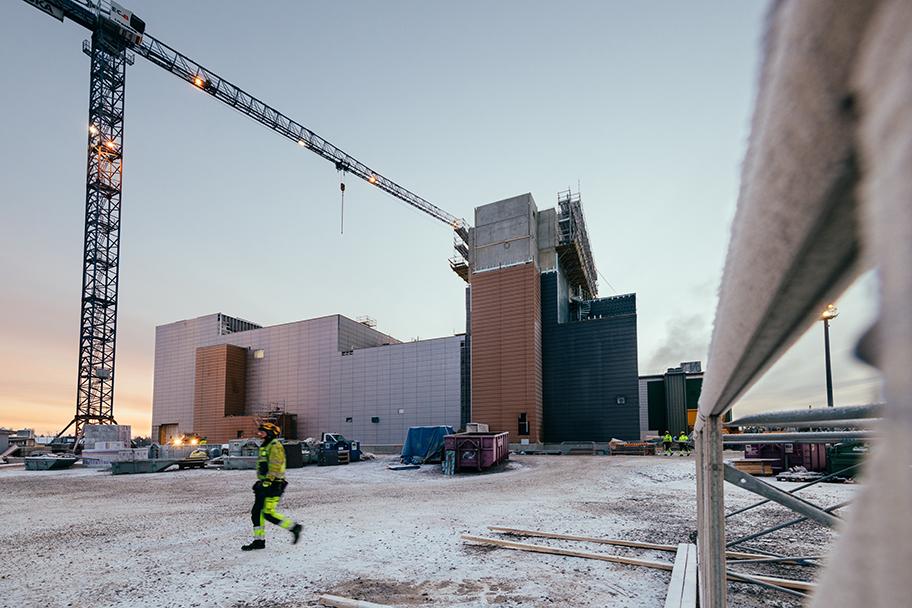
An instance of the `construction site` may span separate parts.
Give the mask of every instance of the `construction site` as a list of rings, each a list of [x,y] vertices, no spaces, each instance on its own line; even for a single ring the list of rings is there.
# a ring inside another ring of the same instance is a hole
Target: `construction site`
[[[52,374],[39,362],[9,364],[0,404],[0,543],[0,606],[143,606],[162,602],[188,606],[389,608],[418,606],[589,607],[906,606],[906,574],[912,567],[912,460],[902,447],[912,435],[910,406],[912,217],[912,5],[898,0],[774,2],[766,10],[752,112],[716,295],[709,296],[711,336],[685,341],[687,327],[674,329],[656,346],[657,309],[687,307],[686,277],[698,271],[685,250],[666,266],[635,272],[635,289],[617,291],[604,272],[637,257],[627,243],[620,248],[629,260],[596,263],[596,253],[625,230],[646,248],[659,248],[659,206],[643,226],[606,223],[602,200],[584,199],[580,185],[461,201],[448,212],[151,33],[167,31],[169,23],[146,24],[141,9],[106,0],[26,0],[16,5],[42,37],[62,28],[80,31],[90,67],[86,148],[65,158],[86,163],[75,412],[65,420],[22,405],[20,386]],[[224,111],[217,130],[247,129],[251,147],[289,146],[336,175],[338,242],[320,240],[336,226],[321,225],[293,246],[315,250],[286,264],[273,255],[279,239],[253,227],[279,185],[257,180],[257,211],[216,208],[212,232],[173,258],[193,283],[214,285],[207,297],[187,297],[174,269],[156,288],[163,301],[135,298],[121,236],[121,201],[131,195],[126,140],[127,72],[149,79],[162,89],[176,80],[201,104]],[[840,312],[835,305],[862,277],[878,282],[872,320],[850,345],[843,336],[833,354],[877,375],[867,403],[834,396],[830,327]],[[799,384],[763,394],[764,407],[752,406],[765,375],[817,326],[824,331],[826,397],[801,401]],[[115,386],[117,336],[149,333],[140,423]],[[342,268],[378,242],[383,249],[351,271],[387,277],[379,290],[362,293],[345,274],[315,286],[314,267]],[[425,220],[420,236],[392,234],[401,227],[363,206],[369,191]],[[221,273],[193,272],[194,257],[215,258]],[[387,312],[390,321],[348,312],[354,303]],[[445,239],[447,256],[416,246],[426,238]],[[234,270],[244,257],[262,259],[250,278]],[[425,257],[446,277],[446,284],[424,277]],[[288,303],[298,283],[306,285],[307,302]]]

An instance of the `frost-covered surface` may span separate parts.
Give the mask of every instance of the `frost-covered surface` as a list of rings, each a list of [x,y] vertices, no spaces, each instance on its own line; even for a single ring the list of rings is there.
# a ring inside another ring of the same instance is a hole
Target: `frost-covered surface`
[[[279,508],[305,525],[302,542],[293,547],[288,532],[269,526],[266,550],[243,554],[238,548],[249,539],[252,471],[199,470],[115,477],[89,468],[36,473],[8,467],[0,468],[0,546],[0,606],[143,606],[312,607],[321,592],[401,606],[592,607],[662,605],[670,575],[666,572],[589,560],[466,545],[458,537],[463,533],[497,536],[485,528],[493,525],[674,544],[686,541],[695,524],[693,458],[550,456],[514,456],[505,471],[445,478],[436,466],[397,472],[386,470],[389,460],[288,470],[289,487]],[[764,548],[813,554],[824,551],[833,535],[813,523],[778,532]],[[671,562],[674,554],[580,543],[507,537],[515,540]],[[796,605],[789,597],[733,584],[731,606]],[[765,506],[732,521],[731,535],[790,518],[778,506]],[[856,486],[822,484],[800,494],[828,506],[852,497]],[[731,487],[727,499],[730,508],[754,502],[752,495]],[[802,572],[779,566],[751,569],[784,576]]]

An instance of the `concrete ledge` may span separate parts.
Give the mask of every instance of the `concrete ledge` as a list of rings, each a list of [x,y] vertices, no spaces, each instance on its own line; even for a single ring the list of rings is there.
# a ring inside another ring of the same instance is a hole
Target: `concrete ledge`
[[[369,445],[361,443],[361,452],[370,452],[376,455],[397,455],[401,453],[402,445]]]

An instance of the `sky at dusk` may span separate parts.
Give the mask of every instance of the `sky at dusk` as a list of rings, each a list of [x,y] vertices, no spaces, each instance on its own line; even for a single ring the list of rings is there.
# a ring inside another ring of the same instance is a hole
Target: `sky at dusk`
[[[637,292],[640,374],[657,373],[684,360],[705,360],[756,91],[766,4],[722,2],[328,2],[136,1],[123,3],[146,21],[148,32],[304,124],[329,141],[436,205],[471,222],[475,206],[531,191],[540,210],[556,205],[556,192],[580,186],[602,296]],[[127,74],[123,211],[115,416],[141,434],[150,428],[155,325],[219,312],[267,325],[333,314],[374,317],[380,330],[404,340],[449,335],[465,331],[464,282],[448,269],[453,239],[449,227],[356,179],[347,179],[344,234],[340,234],[339,181],[333,165],[242,116],[139,57]],[[0,101],[5,119],[6,145],[0,148],[2,221],[0,225],[0,425],[56,432],[74,413],[83,236],[89,59],[80,50],[88,33],[73,22],[60,23],[23,2],[0,2]],[[831,335],[837,404],[867,403],[880,397],[877,373],[852,359],[853,344],[873,318],[877,299],[876,275],[868,273],[840,299]],[[822,328],[816,325],[744,397],[735,412],[825,404]]]

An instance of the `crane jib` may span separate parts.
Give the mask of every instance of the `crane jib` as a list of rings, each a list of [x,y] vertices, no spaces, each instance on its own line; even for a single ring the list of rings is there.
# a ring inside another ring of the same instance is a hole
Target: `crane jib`
[[[137,54],[206,92],[241,113],[306,148],[337,166],[345,167],[345,171],[355,175],[408,204],[449,225],[456,231],[468,225],[466,221],[456,217],[373,170],[304,126],[278,111],[212,71],[195,62],[166,44],[147,34],[140,45],[135,47]]]
[[[62,22],[64,22],[65,10],[56,4],[47,0],[23,0]]]
[[[128,47],[160,67],[203,90],[222,102],[263,125],[295,142],[336,165],[345,166],[346,170],[404,202],[449,225],[463,242],[467,241],[468,223],[438,207],[370,168],[305,127],[167,45],[145,33],[145,23],[126,9],[114,2],[94,3],[83,0],[23,0],[62,22],[66,17],[93,31],[101,25],[116,24]]]

